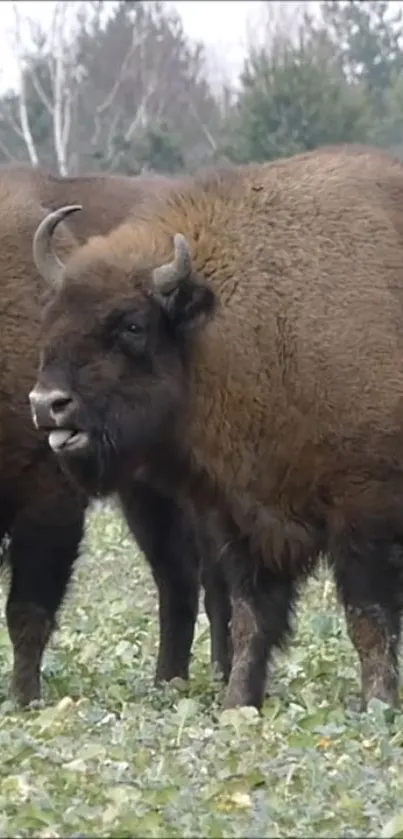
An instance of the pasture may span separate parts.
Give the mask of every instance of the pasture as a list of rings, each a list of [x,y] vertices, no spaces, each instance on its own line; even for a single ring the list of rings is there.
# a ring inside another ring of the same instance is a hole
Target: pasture
[[[210,680],[208,627],[204,613],[200,614],[193,654],[190,686],[171,685],[159,690],[152,685],[158,635],[156,601],[151,575],[116,512],[111,508],[97,508],[89,515],[83,556],[60,618],[60,626],[45,656],[43,706],[17,713],[5,696],[11,653],[3,616],[0,626],[1,707],[0,712],[0,835],[7,837],[243,837],[348,837],[403,836],[403,714],[394,714],[380,703],[374,703],[366,714],[358,714],[358,662],[346,635],[343,617],[335,603],[333,586],[324,572],[311,581],[300,604],[296,633],[288,654],[277,658],[262,719],[252,710],[220,712],[219,691]]]

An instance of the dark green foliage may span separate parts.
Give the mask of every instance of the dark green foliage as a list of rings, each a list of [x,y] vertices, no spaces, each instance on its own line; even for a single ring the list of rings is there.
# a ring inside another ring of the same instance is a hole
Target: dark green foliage
[[[361,142],[387,147],[399,154],[402,148],[403,62],[403,12],[392,3],[356,0],[345,2],[330,1],[321,3],[321,17],[314,20],[304,11],[297,31],[289,32],[285,29],[271,33],[270,43],[264,43],[258,48],[252,47],[246,59],[237,100],[231,111],[221,143],[221,152],[236,162],[252,160],[264,161],[329,144]]]
[[[270,53],[262,49],[248,56],[241,79],[242,87],[232,119],[232,147],[228,150],[233,159],[240,161],[264,161],[325,145],[342,142],[365,142],[368,122],[368,113],[365,99],[357,87],[348,85],[334,59],[329,42],[322,32],[316,33],[308,30],[300,31],[299,44],[283,43]]]
[[[374,106],[380,107],[396,76],[403,71],[402,31],[403,21],[403,12],[399,4],[377,0],[372,0],[368,2],[327,0],[321,4],[324,23],[346,78],[355,83],[360,83],[368,93]]]
[[[146,168],[165,173],[174,173],[183,169],[185,165],[184,156],[180,146],[180,142],[173,131],[166,122],[159,124],[151,125],[145,132],[138,145],[136,156],[140,169]]]

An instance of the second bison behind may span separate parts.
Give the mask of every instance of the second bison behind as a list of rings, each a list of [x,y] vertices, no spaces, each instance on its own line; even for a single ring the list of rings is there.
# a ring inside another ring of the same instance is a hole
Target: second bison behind
[[[42,352],[37,388],[31,395],[34,414],[38,395],[59,391],[42,422],[55,453],[89,492],[110,493],[136,473],[201,510],[218,509],[227,538],[220,559],[231,593],[233,662],[225,703],[262,705],[266,666],[273,649],[284,642],[300,582],[314,566],[321,552],[329,553],[349,632],[360,658],[363,701],[376,697],[396,705],[398,698],[398,653],[403,593],[403,167],[390,157],[372,150],[343,148],[298,156],[272,164],[251,166],[192,178],[168,196],[153,199],[137,218],[77,249],[64,267],[51,253],[52,229],[70,212],[64,207],[40,226],[34,245],[36,264],[54,291],[44,314]]]

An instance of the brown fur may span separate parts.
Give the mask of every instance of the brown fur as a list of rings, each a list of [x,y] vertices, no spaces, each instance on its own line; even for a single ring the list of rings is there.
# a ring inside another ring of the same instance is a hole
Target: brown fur
[[[380,541],[391,546],[402,543],[403,445],[403,168],[399,162],[374,149],[342,147],[299,155],[289,159],[205,175],[152,202],[108,236],[95,238],[74,254],[67,264],[65,285],[48,312],[45,327],[45,359],[63,340],[78,374],[78,397],[95,410],[101,392],[126,404],[127,449],[131,415],[132,453],[147,463],[153,478],[190,498],[199,509],[217,505],[245,546],[246,555],[276,586],[285,575],[296,581],[323,549],[331,551],[343,596],[365,601],[365,590],[379,576],[379,557],[365,559]],[[133,363],[130,395],[130,364],[122,355],[104,357],[94,335],[106,317],[120,308],[140,312],[154,338],[153,372],[145,373]],[[184,281],[182,294],[194,301],[195,316],[177,338],[178,319],[187,317],[179,292],[158,317],[158,296],[152,290],[151,269],[171,259],[174,233],[185,234],[193,255],[193,274]],[[369,564],[358,595],[353,595],[343,576],[347,557],[352,568],[354,550]],[[243,679],[229,687],[230,705],[254,695]],[[387,552],[382,562],[385,575],[394,573]],[[146,435],[144,415],[146,394],[151,427]],[[174,338],[166,332],[164,317],[171,318]],[[235,615],[233,625],[246,625],[244,618]],[[218,304],[212,307],[210,287]]]
[[[80,215],[73,215],[68,219],[67,226],[81,244],[93,235],[104,235],[124,221],[132,209],[147,200],[151,194],[169,189],[180,180],[160,175],[144,175],[136,177],[129,177],[122,175],[99,175],[95,174],[72,177],[60,177],[42,168],[38,169],[25,165],[0,165],[0,179],[4,190],[8,184],[11,191],[15,189],[21,190],[44,207],[50,210],[56,209],[64,204],[83,203],[83,209]]]

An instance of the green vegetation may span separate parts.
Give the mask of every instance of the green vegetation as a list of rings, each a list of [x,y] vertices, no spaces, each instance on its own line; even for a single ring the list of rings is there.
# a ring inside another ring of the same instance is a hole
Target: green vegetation
[[[252,709],[221,712],[219,692],[210,681],[208,628],[204,612],[200,614],[189,687],[180,684],[157,689],[152,685],[157,641],[156,599],[151,576],[118,515],[110,509],[97,509],[89,517],[84,555],[60,621],[60,628],[45,658],[45,703],[39,708],[17,713],[3,693],[0,721],[1,767],[0,796],[0,835],[11,837],[108,836],[113,837],[174,837],[403,836],[403,718],[375,702],[367,714],[359,714],[357,660],[346,637],[343,617],[335,603],[333,586],[324,573],[310,583],[299,609],[298,630],[288,654],[278,658],[262,720]],[[6,687],[10,662],[10,647],[4,622],[0,632],[2,686]]]

